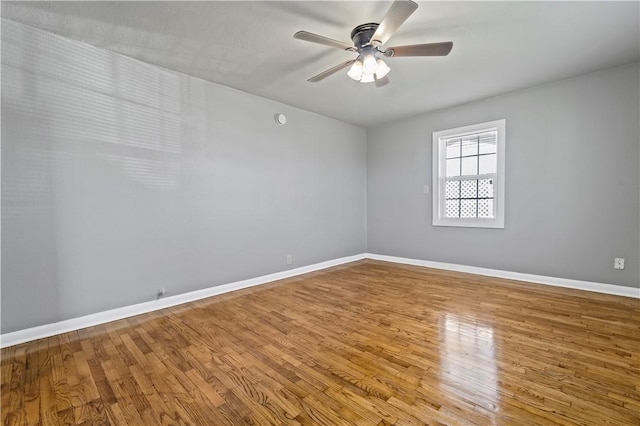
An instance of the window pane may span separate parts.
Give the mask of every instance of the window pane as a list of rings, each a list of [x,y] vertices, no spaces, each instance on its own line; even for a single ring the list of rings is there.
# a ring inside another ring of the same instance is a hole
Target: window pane
[[[478,197],[483,198],[494,198],[494,190],[493,179],[480,179],[478,182]]]
[[[497,132],[494,131],[490,132],[485,132],[480,134],[479,141],[479,153],[482,154],[492,153],[496,153],[497,137]]]
[[[432,225],[437,226],[452,226],[494,228],[504,228],[504,198],[503,194],[504,178],[500,173],[504,170],[505,157],[503,151],[505,140],[505,120],[496,120],[488,122],[468,125],[461,127],[438,131],[432,133],[433,150],[432,163],[433,184],[438,186],[432,192]]]
[[[483,155],[479,157],[479,174],[496,173],[497,158],[496,154],[490,154],[488,155]]]
[[[484,200],[478,200],[478,217],[485,218],[494,218],[494,199],[486,199]]]
[[[478,159],[477,155],[472,157],[462,158],[462,175],[466,176],[469,175],[477,175],[478,173]]]
[[[461,142],[460,138],[455,138],[457,139],[451,139],[446,141],[446,158],[453,158],[460,157]]]
[[[476,134],[470,136],[466,136],[462,138],[462,156],[472,156],[478,154],[478,135]]]
[[[461,181],[461,198],[477,198],[477,180],[463,180],[465,181]]]
[[[477,217],[476,212],[476,206],[477,200],[461,200],[461,208],[460,217],[463,218],[473,218]]]
[[[460,182],[458,181],[448,181],[447,180],[446,185],[445,195],[447,199],[456,198],[460,198]]]
[[[460,176],[460,160],[461,159],[458,158],[454,159],[447,159],[446,162],[446,177]]]
[[[455,199],[457,200],[446,200],[446,207],[445,216],[448,218],[459,217],[459,212],[460,200]]]

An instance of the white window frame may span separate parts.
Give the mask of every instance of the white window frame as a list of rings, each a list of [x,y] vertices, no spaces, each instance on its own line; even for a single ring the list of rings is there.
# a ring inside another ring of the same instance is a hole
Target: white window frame
[[[488,228],[504,228],[505,211],[504,207],[505,193],[505,167],[506,119],[493,121],[433,132],[432,137],[433,148],[432,153],[433,193],[432,208],[433,212],[432,221],[433,226],[473,227]],[[497,130],[497,145],[496,149],[497,157],[497,169],[495,175],[470,175],[475,178],[490,177],[494,180],[494,218],[445,218],[446,197],[445,193],[446,177],[446,140],[464,135]]]

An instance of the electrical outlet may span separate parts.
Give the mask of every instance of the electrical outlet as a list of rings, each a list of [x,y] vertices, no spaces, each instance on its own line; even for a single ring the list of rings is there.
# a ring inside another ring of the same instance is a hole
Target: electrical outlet
[[[165,295],[166,293],[166,289],[164,288],[160,288],[157,293],[157,297],[159,298]]]
[[[624,265],[625,259],[623,258],[615,258],[614,261],[614,269],[624,270]]]
[[[292,255],[287,255],[286,258],[286,264],[288,265],[292,265],[293,261],[292,259]]]

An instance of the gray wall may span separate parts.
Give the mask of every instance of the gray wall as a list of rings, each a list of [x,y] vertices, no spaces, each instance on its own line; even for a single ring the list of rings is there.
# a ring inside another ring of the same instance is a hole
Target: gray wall
[[[3,20],[2,34],[2,333],[17,330],[154,299],[158,288],[165,287],[173,295],[366,251],[366,212],[365,129],[177,73],[150,66],[128,58]],[[289,123],[279,127],[273,119],[276,112],[286,113]],[[286,266],[285,255],[293,254],[294,265]]]
[[[367,133],[367,191],[368,251],[373,253],[452,263],[635,287],[639,287],[639,113],[639,64],[633,64],[527,89],[369,129]],[[501,118],[507,119],[506,172],[506,209],[505,230],[435,227],[431,225],[431,195],[422,194],[424,184],[431,185],[431,132]],[[613,257],[625,257],[626,270],[613,270]]]

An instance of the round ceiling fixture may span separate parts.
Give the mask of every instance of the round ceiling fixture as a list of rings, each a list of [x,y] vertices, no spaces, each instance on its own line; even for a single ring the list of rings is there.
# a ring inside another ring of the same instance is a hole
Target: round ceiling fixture
[[[282,125],[286,124],[287,120],[286,116],[284,114],[278,113],[274,116],[276,123],[279,123],[277,124]]]

